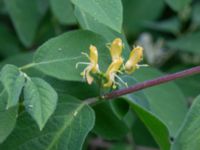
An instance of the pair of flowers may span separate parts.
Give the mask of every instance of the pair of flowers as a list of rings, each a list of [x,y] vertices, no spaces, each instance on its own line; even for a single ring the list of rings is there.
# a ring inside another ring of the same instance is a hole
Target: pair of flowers
[[[140,65],[138,64],[143,58],[143,48],[139,46],[135,47],[130,53],[129,59],[127,60],[125,64],[124,65],[124,60],[121,55],[122,55],[122,51],[124,46],[122,40],[119,38],[117,38],[113,40],[113,42],[108,46],[109,48],[110,53],[112,60],[112,61],[107,70],[105,73],[102,73],[99,68],[98,61],[98,51],[96,47],[92,45],[90,45],[89,50],[90,50],[90,54],[82,53],[83,54],[88,58],[90,62],[86,63],[77,63],[77,65],[80,64],[87,64],[87,66],[81,74],[86,80],[88,84],[92,84],[93,80],[94,82],[94,77],[91,75],[94,74],[100,75],[104,78],[103,87],[107,88],[110,87],[116,87],[116,84],[120,84],[115,80],[117,79],[124,83],[118,75],[118,73],[119,73],[123,74],[124,72],[128,74],[130,74],[140,67]]]

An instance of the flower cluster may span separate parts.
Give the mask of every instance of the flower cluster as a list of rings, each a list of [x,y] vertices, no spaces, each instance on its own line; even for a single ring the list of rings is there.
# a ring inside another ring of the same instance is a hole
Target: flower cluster
[[[122,57],[122,52],[124,47],[123,44],[122,40],[120,38],[116,38],[112,43],[108,45],[108,46],[112,60],[111,64],[108,67],[107,71],[104,73],[100,71],[98,63],[98,51],[96,47],[92,45],[90,46],[89,51],[90,49],[90,54],[82,53],[83,54],[89,59],[89,62],[85,62],[77,63],[77,65],[82,64],[86,64],[87,66],[83,71],[81,74],[86,80],[88,84],[92,84],[92,83],[94,80],[93,74],[99,75],[102,77],[103,81],[103,87],[107,88],[112,87],[117,87],[115,86],[120,84],[115,80],[117,79],[121,82],[125,84],[122,79],[117,75],[125,73],[130,74],[132,73],[142,65],[137,64],[143,59],[143,48],[139,46],[133,48],[131,52],[130,53],[129,59],[124,64],[124,60]]]

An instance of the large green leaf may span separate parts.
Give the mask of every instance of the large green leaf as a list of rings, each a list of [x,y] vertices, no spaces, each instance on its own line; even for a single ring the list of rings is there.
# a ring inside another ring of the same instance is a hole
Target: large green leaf
[[[150,112],[146,110],[137,104],[133,101],[129,101],[133,109],[149,130],[152,135],[159,146],[161,150],[169,150],[170,148],[170,144],[169,133],[167,127],[162,122],[162,121],[157,118]]]
[[[79,0],[71,0],[74,5],[77,6],[84,15],[89,15],[94,18],[94,19],[107,26],[116,31],[121,32],[123,16],[122,18],[122,7],[121,0],[89,0],[85,1]]]
[[[141,145],[149,147],[158,147],[158,146],[153,138],[151,134],[148,130],[148,129],[145,125],[140,119],[136,119],[132,128],[132,132],[134,139],[136,145]]]
[[[192,100],[194,98],[199,95],[200,88],[200,84],[196,84],[200,82],[200,78],[199,74],[197,74],[195,75],[189,76],[175,81],[176,83],[182,91],[185,96],[188,100]],[[175,72],[186,69],[193,66],[189,66],[185,65],[184,67],[181,63],[181,65],[177,65],[172,68],[170,68],[170,69],[166,71],[169,72]]]
[[[86,137],[89,132],[93,127],[95,118],[93,110],[87,105],[83,103],[80,103],[77,99],[70,96],[64,96],[58,100],[61,100],[56,110],[53,116],[52,116],[43,130],[44,131],[39,131],[36,124],[30,120],[31,118],[25,114],[19,117],[19,120],[17,126],[14,131],[4,143],[4,144],[0,145],[0,149],[13,150],[43,150],[81,150],[84,141]]]
[[[153,113],[151,109],[152,106],[151,105],[150,98],[146,98],[148,97],[141,91],[133,94],[129,94],[122,97],[124,98],[129,102],[131,107],[136,113],[140,119],[145,125],[150,132],[157,143],[161,149],[162,150],[169,150],[170,146],[169,135],[170,137],[167,126],[154,114]],[[130,85],[132,85],[136,83],[135,79],[131,77],[126,76],[122,79]],[[159,105],[158,106],[159,108]]]
[[[184,9],[187,5],[189,5],[192,0],[165,0],[168,5],[174,10],[176,11],[180,11]]]
[[[185,116],[187,111],[187,107],[185,99],[183,95],[174,83],[168,83],[158,86],[149,88],[145,90],[124,96],[123,96],[131,105],[139,117],[144,123],[151,133],[155,140],[158,144],[162,150],[169,150],[170,144],[169,139],[174,137],[177,133]],[[157,77],[163,75],[154,69],[150,68],[144,68],[146,69],[141,69],[134,73],[134,78],[129,76],[125,76],[124,79],[129,85],[133,85],[137,82],[142,82],[142,81]]]
[[[188,52],[197,53],[195,54],[200,54],[200,43],[198,39],[200,38],[200,31],[198,31],[194,33],[191,33],[184,35],[179,38],[178,39],[167,42],[167,45],[172,48],[177,49]]]
[[[125,46],[125,56],[129,55],[126,53],[130,51],[129,49],[129,46],[126,39],[124,35],[117,32],[108,27],[102,23],[98,22],[95,18],[91,16],[87,13],[82,11],[77,7],[75,7],[75,16],[76,16],[79,23],[83,29],[91,30],[92,31],[103,36],[106,40],[111,41],[109,42],[113,41],[113,39],[120,37],[122,39]]]
[[[198,96],[195,100],[190,109],[186,117],[185,121],[180,130],[178,135],[175,139],[175,141],[172,147],[172,150],[198,150],[200,146],[200,127],[199,129],[200,121],[200,96]]]
[[[84,82],[80,82],[66,81],[60,80],[47,76],[44,79],[50,84],[51,84],[56,91],[59,95],[67,94],[70,95],[75,96],[80,99],[86,99],[90,97],[94,97],[98,95],[99,95],[99,88],[96,84],[90,85],[88,83]]]
[[[80,65],[79,68],[76,68],[76,64],[79,62],[88,62],[90,61],[86,57],[81,54],[82,52],[89,53],[89,47],[92,43],[94,45],[98,48],[99,56],[99,65],[101,70],[105,70],[108,66],[110,57],[109,56],[109,51],[105,46],[107,42],[100,36],[89,31],[84,31],[80,30],[78,31],[74,31],[63,34],[59,36],[48,41],[40,47],[38,49],[34,57],[34,61],[32,65],[35,66],[35,67],[48,75],[61,79],[66,80],[81,81],[83,80],[80,74],[84,68],[86,66]]]
[[[16,66],[12,65],[5,65],[2,69],[0,79],[4,86],[8,94],[7,107],[8,108],[12,107],[13,106],[17,105],[21,92],[22,89],[25,83],[25,78],[23,73],[19,71],[19,70]]]
[[[144,90],[144,94],[148,102],[146,105],[148,109],[149,110],[166,125],[170,132],[170,136],[175,136],[179,128],[183,121],[187,111],[187,105],[186,100],[183,94],[179,88],[172,82],[164,84],[158,86],[152,87]],[[152,79],[159,76],[160,76],[164,75],[155,69],[149,67],[149,68],[140,69],[134,74],[134,78],[138,81],[140,82],[145,80]]]
[[[25,46],[30,46],[32,43],[34,39],[35,34],[40,20],[43,15],[39,4],[38,5],[39,1],[33,0],[10,0],[5,0],[5,2],[6,6],[11,18],[17,33],[20,39]]]
[[[53,88],[46,82],[43,80],[39,78],[29,78],[26,83],[24,89],[24,101],[25,107],[28,112],[34,119],[37,123],[40,129],[41,131],[51,115],[52,115],[56,108],[57,102],[57,94]]]
[[[70,0],[50,0],[51,7],[54,14],[59,21],[63,24],[72,24],[76,23],[76,19],[73,13],[74,13],[73,11],[73,7]]]

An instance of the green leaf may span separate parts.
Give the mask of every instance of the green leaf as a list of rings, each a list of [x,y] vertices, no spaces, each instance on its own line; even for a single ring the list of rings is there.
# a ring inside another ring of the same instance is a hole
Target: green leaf
[[[200,43],[198,39],[200,38],[200,31],[198,31],[194,33],[190,33],[186,34],[175,40],[168,41],[167,44],[170,48],[172,48],[188,52],[191,52],[196,54],[200,54]]]
[[[136,113],[139,118],[145,125],[157,143],[161,149],[162,150],[169,150],[170,146],[169,136],[170,136],[169,132],[167,127],[162,120],[161,121],[157,115],[158,114],[155,114],[150,101],[150,98],[147,97],[145,92],[141,91],[133,94],[129,94],[125,96],[123,96],[129,103],[131,107]],[[129,76],[130,77],[126,76],[122,79],[130,85],[128,86],[135,84],[135,79]],[[160,106],[157,103],[158,107]]]
[[[183,121],[187,111],[186,101],[182,93],[174,83],[169,83],[149,88],[145,90],[124,96],[123,97],[129,102],[133,109],[149,130],[155,140],[162,150],[169,150],[170,144],[169,139],[174,137],[177,133]],[[134,73],[134,78],[129,76],[124,76],[124,81],[130,85],[128,86],[133,85],[137,82],[141,82],[147,80],[163,75],[154,69],[150,68],[144,68],[146,69],[141,69]]]
[[[13,130],[15,126],[17,115],[18,110],[18,106],[12,107],[8,109],[6,109],[6,104],[8,97],[8,95],[3,85],[1,83],[0,85],[0,90],[1,88],[0,95],[0,119],[1,117],[0,126],[0,145],[5,139],[6,141],[6,139]]]
[[[0,24],[0,34],[4,36],[0,36],[0,46],[1,44],[0,50],[0,54],[5,57],[12,56],[10,55],[15,55],[20,52],[21,47],[20,47],[18,39],[14,36],[12,34],[6,26],[2,24]]]
[[[98,95],[99,95],[99,89],[98,85],[94,84],[90,85],[88,83],[84,82],[80,82],[66,81],[60,80],[50,77],[46,76],[48,77],[43,78],[50,84],[51,84],[58,94],[59,95],[67,94],[70,95],[75,96],[80,99],[86,99],[90,97],[94,97]]]
[[[148,129],[142,121],[138,119],[136,119],[132,128],[132,132],[134,139],[136,145],[141,145],[154,148],[157,148],[158,146],[153,138],[151,134],[148,130]]]
[[[193,99],[197,96],[199,95],[200,88],[200,84],[196,84],[200,82],[200,78],[199,74],[197,74],[195,75],[189,76],[175,81],[176,83],[182,91],[185,96],[188,100],[192,100]],[[185,65],[185,66],[181,64],[182,65],[177,65],[172,68],[166,72],[172,73],[175,72],[182,70],[188,69],[188,68],[193,66],[189,66]]]
[[[65,24],[74,24],[76,23],[76,19],[73,13],[74,13],[73,10],[73,5],[72,5],[70,0],[50,0],[51,7],[54,14],[57,19],[58,19],[60,23]]]
[[[0,143],[2,143],[9,135],[13,130],[15,126],[17,115],[18,107],[16,106],[14,107],[12,107],[6,110],[0,110],[0,119],[1,117],[0,126]],[[2,97],[2,96],[1,94],[0,98],[3,98]],[[1,99],[0,100],[3,100]]]
[[[57,102],[57,94],[54,90],[48,83],[43,80],[39,78],[31,78],[27,80],[27,81],[24,88],[24,101],[25,107],[28,112],[34,119],[37,123],[40,129],[41,131],[51,115],[52,115],[56,108]]]
[[[172,33],[176,35],[180,33],[181,25],[181,23],[178,18],[174,17],[172,18],[158,22],[153,22],[147,23],[147,27],[148,27],[155,30],[163,32],[167,32]]]
[[[39,24],[40,20],[43,15],[42,13],[41,15],[41,7],[40,9],[38,2],[40,1],[32,0],[28,0],[30,1],[24,0],[5,0],[6,7],[11,18],[17,33],[22,43],[27,47],[31,45],[34,39],[37,28]]]
[[[99,58],[99,65],[101,70],[106,70],[106,69],[109,64],[110,56],[109,51],[105,46],[107,42],[107,41],[100,36],[89,31],[85,31],[79,30],[78,31],[74,31],[63,34],[59,36],[48,41],[40,47],[38,49],[36,53],[35,52],[34,60],[32,66],[34,66],[41,71],[47,74],[48,75],[61,79],[65,80],[78,81],[83,81],[83,80],[80,74],[86,66],[80,65],[77,69],[75,65],[79,62],[88,62],[90,61],[86,57],[81,54],[82,52],[89,53],[89,47],[92,43],[94,45],[98,48]]]
[[[114,100],[109,102],[111,108],[113,112],[116,116],[117,117],[119,118],[117,119],[123,120],[124,116],[125,117],[129,110],[129,105],[125,100],[121,98],[118,98]]]
[[[195,150],[199,149],[200,145],[199,141],[200,137],[200,129],[199,131],[200,118],[199,113],[200,115],[200,96],[198,96],[195,100],[190,109],[185,119],[184,123],[181,128],[178,135],[175,139],[175,142],[173,143],[172,150]]]
[[[14,131],[4,143],[0,145],[0,149],[13,150],[43,150],[81,150],[84,141],[87,135],[94,125],[95,116],[93,110],[87,105],[83,103],[80,103],[77,99],[70,96],[64,96],[59,99],[60,103],[59,103],[55,112],[48,122],[43,131],[39,131],[36,124],[30,120],[31,118],[25,114],[19,117],[19,120],[17,126]]]
[[[184,9],[185,7],[189,5],[192,0],[165,0],[166,2],[172,9],[176,11],[180,11]]]
[[[146,26],[144,26],[146,22],[154,20],[158,18],[162,12],[164,8],[164,1],[162,0],[156,0],[156,3],[155,0],[122,0],[124,8],[124,13],[123,11],[124,17],[124,30],[126,34],[130,36],[134,36],[142,30]],[[152,10],[147,12],[147,10]]]
[[[32,62],[33,56],[33,52],[29,52],[27,53],[22,53],[12,56],[9,57],[0,62],[0,68],[2,68],[5,66],[3,65],[9,64],[16,65],[14,66],[20,67],[27,64]]]
[[[115,114],[110,107],[109,102],[105,102],[98,104],[93,107],[95,111],[96,116],[96,120],[94,130],[95,133],[100,136],[106,139],[119,139],[123,137],[127,134],[129,130],[127,126],[123,120],[118,119],[118,118]]]
[[[167,127],[162,122],[162,121],[157,118],[150,112],[146,110],[139,105],[137,104],[133,101],[131,102],[130,100],[130,103],[133,109],[146,126],[150,132],[161,149],[162,150],[169,150],[170,148],[169,133]]]
[[[102,36],[107,40],[111,42],[114,39],[120,37],[122,39],[125,46],[125,50],[124,50],[126,54],[125,55],[127,58],[129,54],[127,53],[130,51],[128,43],[125,36],[124,35],[117,32],[108,27],[102,23],[98,22],[95,18],[89,15],[89,14],[82,11],[77,7],[75,7],[75,16],[76,16],[79,23],[83,29],[89,30],[96,33],[101,35]]]
[[[8,108],[12,107],[13,106],[17,105],[23,87],[25,83],[25,78],[23,73],[19,71],[19,70],[16,66],[12,65],[5,65],[2,69],[0,79],[4,86],[8,94],[7,107]]]
[[[110,1],[104,0],[89,0],[85,1],[79,0],[71,0],[74,5],[80,9],[80,11],[86,15],[89,15],[94,18],[101,23],[107,26],[116,31],[121,32],[123,16],[122,15],[122,5],[121,0],[108,0]]]
[[[198,3],[194,3],[192,9],[192,14],[191,19],[192,17],[192,23],[195,25],[200,25],[200,15],[199,17],[200,9],[200,2],[196,2]]]
[[[143,90],[144,92],[144,96],[146,97],[147,103],[143,104],[143,106],[144,106],[149,110],[166,125],[169,130],[170,134],[171,137],[175,136],[178,130],[184,119],[187,112],[187,103],[185,98],[183,94],[176,84],[172,82],[164,84],[157,86],[156,86]],[[134,74],[134,78],[139,82],[143,82],[141,81],[152,79],[164,75],[157,70],[149,67],[149,68],[140,69],[136,72]]]

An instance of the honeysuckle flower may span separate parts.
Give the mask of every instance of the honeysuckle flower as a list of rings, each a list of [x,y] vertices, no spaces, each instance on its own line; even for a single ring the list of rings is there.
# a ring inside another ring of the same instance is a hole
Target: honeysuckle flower
[[[138,46],[134,48],[133,49],[130,54],[129,58],[125,65],[125,69],[126,73],[130,74],[140,67],[142,65],[137,64],[143,59],[143,48],[139,46]]]
[[[121,39],[120,38],[116,38],[116,40],[115,38],[109,47],[110,52],[112,59],[113,62],[115,60],[121,58],[121,56],[123,48],[123,43]]]
[[[113,85],[118,84],[115,80],[115,78],[121,79],[117,76],[118,71],[119,73],[120,67],[121,67],[123,63],[123,59],[120,57],[117,59],[116,59],[113,61],[112,62],[108,68],[105,74],[105,77],[107,81],[103,86],[106,87],[111,87]]]
[[[84,64],[88,65],[83,71],[81,74],[85,79],[86,77],[86,80],[88,84],[92,84],[92,83],[94,79],[91,75],[91,71],[92,73],[96,73],[99,72],[98,57],[98,51],[96,47],[92,45],[90,45],[90,53],[89,57],[87,53],[81,53],[84,55],[91,61],[89,62],[80,62],[76,64],[76,66],[77,68],[79,64]]]

